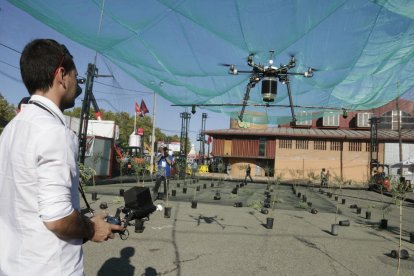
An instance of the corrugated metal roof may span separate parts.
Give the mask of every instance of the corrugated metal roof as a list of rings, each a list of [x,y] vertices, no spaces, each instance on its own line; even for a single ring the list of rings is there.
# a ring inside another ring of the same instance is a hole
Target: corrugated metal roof
[[[211,130],[206,130],[205,134],[215,137],[216,136],[270,136],[279,137],[302,138],[333,139],[344,140],[370,140],[370,131],[368,130],[328,129],[304,129],[296,128],[274,127],[273,128],[259,129],[233,129]],[[382,130],[378,130],[378,140],[383,142],[392,141],[398,141],[398,131],[392,130]],[[402,140],[405,142],[414,142],[414,130],[402,130]]]

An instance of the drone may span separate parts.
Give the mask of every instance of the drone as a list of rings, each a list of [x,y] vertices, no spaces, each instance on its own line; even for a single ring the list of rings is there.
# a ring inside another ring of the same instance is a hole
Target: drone
[[[306,78],[314,77],[313,76],[315,69],[310,67],[303,73],[289,71],[296,66],[296,58],[292,54],[288,63],[284,65],[282,64],[278,67],[274,66],[273,59],[274,51],[270,50],[270,57],[267,66],[260,64],[254,63],[254,54],[250,54],[247,59],[247,65],[253,68],[250,71],[238,70],[234,64],[222,64],[229,67],[228,74],[236,75],[240,73],[245,73],[250,74],[250,76],[243,99],[242,108],[238,117],[243,122],[243,118],[244,112],[250,97],[250,91],[257,83],[262,82],[261,92],[263,101],[266,102],[266,106],[270,106],[268,103],[274,102],[277,91],[277,81],[281,82],[282,84],[286,84],[289,100],[292,118],[291,125],[296,125],[296,117],[295,115],[291,92],[289,75],[300,75]]]
[[[232,75],[245,74],[250,74],[249,82],[246,86],[246,88],[242,104],[183,104],[171,105],[174,106],[192,106],[192,112],[194,115],[196,106],[241,106],[241,110],[238,116],[239,121],[243,121],[243,118],[246,106],[284,107],[289,107],[291,111],[292,120],[290,125],[295,126],[297,121],[294,108],[314,108],[338,110],[339,108],[322,107],[314,106],[302,106],[293,104],[292,96],[290,86],[290,82],[289,75],[295,75],[302,76],[305,78],[311,78],[317,70],[309,66],[305,72],[291,72],[290,70],[296,66],[296,59],[294,55],[291,55],[288,63],[284,65],[282,64],[278,67],[274,66],[273,55],[274,57],[274,50],[269,50],[270,56],[267,66],[254,62],[254,54],[250,54],[247,58],[247,65],[253,69],[247,70],[238,70],[234,64],[220,64],[229,68],[228,73]],[[277,92],[277,82],[279,82],[286,85],[289,99],[289,105],[271,104],[275,99]],[[265,104],[248,104],[251,89],[255,87],[260,82],[262,83],[261,90],[262,99]],[[341,108],[343,111],[345,115],[346,109]]]

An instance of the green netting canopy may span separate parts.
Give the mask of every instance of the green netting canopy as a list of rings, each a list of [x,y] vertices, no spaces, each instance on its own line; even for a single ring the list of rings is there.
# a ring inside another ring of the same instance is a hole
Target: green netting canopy
[[[310,65],[318,70],[312,78],[291,77],[291,88],[294,104],[308,106],[322,106],[344,108],[351,110],[364,110],[378,107],[398,97],[413,98],[414,94],[411,89],[414,85],[414,1],[408,0],[189,0],[73,0],[69,1],[47,0],[27,1],[9,0],[14,5],[71,39],[98,52],[145,86],[175,104],[214,104],[241,103],[249,78],[249,74],[229,75],[228,70],[222,63],[236,65],[239,70],[249,70],[246,61],[247,56],[252,52],[256,63],[268,64],[270,50],[274,50],[274,65],[286,64],[292,54],[296,56],[297,64],[291,71],[304,72]],[[290,121],[290,108],[262,107],[247,106],[244,120],[256,123],[278,124]],[[212,111],[225,113],[232,117],[237,117],[241,107],[233,106],[216,106],[207,108]],[[284,105],[289,103],[285,86],[279,83],[275,103]],[[259,83],[251,92],[249,104],[263,103]],[[296,111],[299,115],[302,110],[297,107]]]

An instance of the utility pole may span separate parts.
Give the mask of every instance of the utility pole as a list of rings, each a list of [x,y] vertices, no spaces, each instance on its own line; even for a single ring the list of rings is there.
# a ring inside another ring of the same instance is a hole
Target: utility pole
[[[180,140],[180,173],[180,177],[185,177],[186,172],[185,171],[187,164],[187,157],[188,137],[188,131],[189,123],[191,116],[191,114],[187,112],[182,112],[184,113],[180,113],[180,117],[182,120],[182,124]]]
[[[201,140],[201,149],[202,155],[201,160],[201,164],[204,164],[205,150],[205,129],[206,125],[207,113],[202,113],[202,125]]]
[[[94,78],[101,77],[113,77],[113,75],[98,75],[98,70],[94,62],[94,64],[89,63],[87,69],[87,76],[85,86],[85,93],[83,101],[79,126],[78,139],[79,144],[78,159],[80,163],[84,164],[85,160],[86,149],[87,139],[87,133],[89,118],[90,108],[91,102],[93,106],[97,117],[100,116],[99,109],[98,104],[97,106],[96,100],[93,94],[93,86]]]
[[[150,162],[150,170],[151,180],[152,178],[152,177],[154,169],[154,154],[155,136],[155,132],[156,114],[156,94],[154,91],[153,100],[153,109],[152,126],[151,145],[151,150],[150,155],[151,153]]]

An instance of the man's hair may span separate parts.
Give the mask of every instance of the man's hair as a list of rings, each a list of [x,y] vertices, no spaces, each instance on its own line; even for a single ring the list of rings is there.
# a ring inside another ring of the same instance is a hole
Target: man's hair
[[[52,87],[55,75],[55,71],[60,67],[63,67],[67,73],[68,72],[76,68],[72,56],[66,47],[62,44],[60,44],[54,40],[50,39],[36,39],[26,45],[22,53],[20,60],[20,67],[22,79],[31,96],[37,90],[45,91]]]

